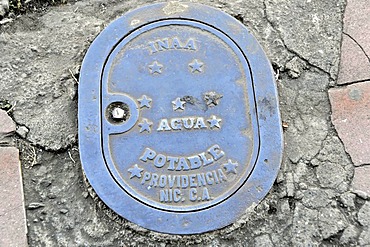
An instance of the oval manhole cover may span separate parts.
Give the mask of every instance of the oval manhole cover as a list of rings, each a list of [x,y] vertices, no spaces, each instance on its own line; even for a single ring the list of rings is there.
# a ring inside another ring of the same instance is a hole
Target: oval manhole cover
[[[271,67],[263,51],[255,39],[241,23],[219,10],[193,3],[170,3],[147,6],[128,13],[111,24],[98,36],[89,49],[82,65],[79,89],[79,127],[80,149],[83,168],[89,181],[101,199],[119,215],[146,228],[165,233],[188,234],[205,232],[226,226],[234,222],[248,209],[260,201],[270,189],[279,169],[282,155],[282,138],[276,88]]]

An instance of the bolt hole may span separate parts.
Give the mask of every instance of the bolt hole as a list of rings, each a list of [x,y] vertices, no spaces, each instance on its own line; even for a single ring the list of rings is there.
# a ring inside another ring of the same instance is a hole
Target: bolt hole
[[[130,110],[127,104],[122,102],[114,102],[110,104],[109,104],[107,108],[106,109],[105,115],[109,122],[113,124],[120,124],[126,122],[130,117]]]

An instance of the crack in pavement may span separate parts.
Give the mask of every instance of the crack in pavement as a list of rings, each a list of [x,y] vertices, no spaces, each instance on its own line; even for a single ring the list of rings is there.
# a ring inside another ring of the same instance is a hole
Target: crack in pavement
[[[363,163],[355,166],[356,167],[366,167],[370,166],[370,164],[368,163]]]
[[[370,78],[366,79],[364,79],[352,81],[343,83],[344,84],[337,85],[333,87],[330,88],[337,88],[344,87],[358,83],[366,82],[370,82]]]
[[[285,49],[291,54],[296,56],[305,62],[312,67],[317,69],[322,72],[328,75],[330,79],[334,80],[336,78],[333,78],[329,72],[317,65],[313,64],[306,58],[291,48],[290,48],[286,45],[285,40],[284,40],[280,30],[276,27],[277,25],[271,21],[269,16],[268,14],[266,0],[263,0],[263,9],[264,15],[268,24],[276,31]]]
[[[357,44],[358,46],[362,51],[367,58],[369,62],[370,65],[370,58],[368,54],[367,56],[367,54],[363,47],[358,43],[356,39],[355,39],[349,34],[345,32],[342,33],[347,36]]]

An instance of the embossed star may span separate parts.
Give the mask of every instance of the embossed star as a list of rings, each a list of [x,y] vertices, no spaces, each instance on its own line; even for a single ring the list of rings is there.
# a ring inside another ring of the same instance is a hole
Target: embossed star
[[[149,121],[147,120],[149,119],[143,118],[143,121],[137,125],[140,127],[140,131],[139,132],[141,133],[145,131],[149,132],[150,134],[151,130],[151,127],[153,123]]]
[[[143,170],[141,167],[140,169],[136,163],[134,166],[128,169],[128,172],[132,173],[130,175],[130,179],[134,177],[142,178],[141,177],[141,173]]]
[[[162,67],[164,66],[156,61],[154,61],[150,66],[149,64],[149,69],[151,74],[156,74],[154,73],[161,74],[162,72]]]
[[[173,106],[173,110],[175,111],[179,109],[182,110],[186,109],[184,107],[184,106],[186,102],[181,100],[179,97],[177,98],[173,101],[172,102]]]
[[[230,160],[229,158],[228,161],[228,162],[224,164],[223,165],[224,169],[225,167],[226,173],[227,174],[232,173],[236,174],[237,173],[236,168],[238,167],[238,163],[236,161],[235,163]]]
[[[212,91],[213,92],[208,92],[204,94],[204,99],[207,105],[207,106],[212,107],[214,107],[218,105],[221,98],[223,98],[223,95],[220,94],[216,92]]]
[[[140,106],[138,107],[142,108],[145,107],[150,108],[151,106],[150,104],[152,101],[153,100],[145,95],[144,95],[140,98],[136,100],[140,103]]]
[[[218,119],[215,115],[212,115],[210,119],[206,120],[210,123],[210,128],[212,129],[216,127],[218,128],[222,128],[220,126],[220,121],[221,123],[222,119]]]
[[[190,63],[189,64],[190,69],[191,67],[191,72],[193,73],[197,71],[200,72],[202,72],[202,69],[203,63],[199,61],[196,59],[195,59]]]

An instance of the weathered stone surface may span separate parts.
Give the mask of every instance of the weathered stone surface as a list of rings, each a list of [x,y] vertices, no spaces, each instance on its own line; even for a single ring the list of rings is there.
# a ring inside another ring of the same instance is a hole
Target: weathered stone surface
[[[361,208],[359,212],[358,213],[358,222],[362,225],[368,227],[370,227],[370,203],[368,200]]]
[[[363,131],[370,128],[370,82],[364,82],[362,83],[358,83],[345,87],[329,89],[329,94],[330,100],[332,107],[332,121],[339,135],[345,146],[346,151],[350,154],[352,160],[355,165],[368,164],[370,163],[370,153],[368,149],[370,145],[370,131]]]
[[[16,246],[23,247],[27,246],[27,233],[26,218],[24,206],[22,182],[18,150],[14,147],[0,147],[0,199],[0,246]]]
[[[11,137],[14,132],[16,128],[16,126],[14,122],[11,118],[7,113],[6,111],[2,110],[0,110],[0,146],[8,146],[13,144],[13,141]]]
[[[348,224],[345,219],[343,214],[341,213],[339,209],[335,208],[327,207],[322,209],[321,209],[318,216],[319,222],[318,226],[321,233],[322,238],[326,239],[336,234],[344,229],[348,226]],[[335,222],[335,224],[332,223]]]
[[[359,238],[358,242],[359,246],[366,246],[370,245],[370,227],[366,227],[361,233],[359,237]]]
[[[357,81],[368,79],[370,78],[370,62],[368,58],[359,45],[355,41],[345,34],[343,36],[341,57],[339,73],[337,83],[339,85]]]
[[[293,59],[286,63],[285,68],[288,72],[288,74],[290,77],[295,79],[296,78],[300,77],[302,70],[304,70],[308,68],[306,62],[303,61],[303,60],[298,57],[294,57]]]
[[[365,166],[357,167],[356,166],[355,170],[352,187],[353,187],[353,190],[358,190],[364,192],[368,195],[370,195],[370,166],[368,165]]]
[[[315,166],[315,175],[319,183],[319,186],[323,188],[327,188],[326,193],[332,190],[336,191],[341,194],[347,192],[350,186],[351,180],[353,173],[353,165],[344,151],[344,148],[338,137],[334,136],[328,136],[323,142],[320,151],[316,157],[317,166]]]
[[[13,133],[16,129],[16,126],[14,122],[11,118],[7,113],[6,111],[2,110],[0,110],[0,138],[3,136]]]
[[[368,42],[370,38],[370,6],[368,0],[348,0],[346,6],[345,13],[343,21],[344,22],[343,31],[351,36],[363,48],[365,53],[369,56],[370,52],[370,43]]]
[[[325,188],[337,189],[339,185],[340,185],[345,181],[346,177],[346,171],[340,164],[332,163],[326,163],[321,165],[317,168],[317,172],[316,172],[318,180],[319,180],[321,185]],[[333,173],[328,173],[328,171],[336,171]]]
[[[9,1],[7,0],[0,0],[0,17],[4,16],[8,11],[9,9]]]
[[[335,78],[337,74],[338,63],[339,61],[337,55],[339,53],[340,47],[336,41],[336,37],[341,35],[340,31],[341,13],[344,7],[343,3],[334,0],[326,1],[305,1],[295,0],[291,1],[277,0],[268,0],[264,1],[266,8],[266,17],[281,35],[284,45],[291,51],[310,63],[330,73],[331,77]],[[329,8],[333,10],[330,13],[324,10]]]
[[[292,242],[293,246],[297,246],[301,245],[304,246],[308,246],[318,244],[318,239],[317,241],[315,237],[319,235],[319,230],[317,225],[318,219],[318,211],[306,208],[298,202],[294,211],[294,217],[292,228]]]
[[[353,225],[349,226],[344,230],[342,235],[340,239],[341,244],[350,245],[348,244],[353,245],[357,242],[356,241],[358,235],[358,231]]]
[[[285,78],[280,85],[280,99],[281,105],[285,110],[282,111],[282,117],[283,121],[288,122],[289,126],[286,131],[285,138],[286,143],[285,150],[286,155],[293,163],[297,163],[301,159],[311,160],[319,151],[322,141],[326,138],[328,129],[327,114],[329,114],[328,98],[325,89],[329,83],[329,78],[323,73],[312,70],[308,70],[303,72],[300,77],[296,79],[291,79]]]
[[[20,137],[25,138],[26,138],[29,131],[27,127],[25,126],[17,126],[16,132]]]
[[[338,79],[337,83],[340,84],[368,79],[370,79],[370,44],[368,41],[370,38],[370,6],[367,0],[348,0],[343,21],[344,24],[343,29],[343,37],[341,59]]]
[[[69,13],[67,19],[62,7],[59,11],[48,13],[39,18],[31,15],[20,18],[19,23],[12,28],[16,30],[0,34],[0,52],[2,56],[0,63],[0,72],[2,76],[1,93],[12,102],[16,102],[13,112],[14,119],[18,124],[26,126],[30,130],[27,136],[28,140],[47,149],[56,150],[67,147],[76,142],[77,132],[77,106],[76,97],[77,83],[72,76],[78,77],[79,71],[78,67],[82,60],[82,54],[87,40],[92,40],[100,30],[101,20],[93,17],[80,15],[79,13]],[[28,22],[28,25],[21,25],[22,22]]]
[[[326,192],[324,191],[326,190],[315,188],[309,188],[303,192],[304,195],[302,199],[302,204],[307,207],[310,208],[317,208],[326,207],[330,202],[330,201]]]
[[[355,201],[356,195],[350,192],[346,192],[346,193],[341,194],[340,198],[340,202],[343,204],[341,206],[345,208],[354,209],[355,207]]]
[[[259,236],[258,235],[255,239],[255,246],[266,247],[270,247],[274,246],[272,242],[271,241],[270,237],[266,234],[263,235]]]

